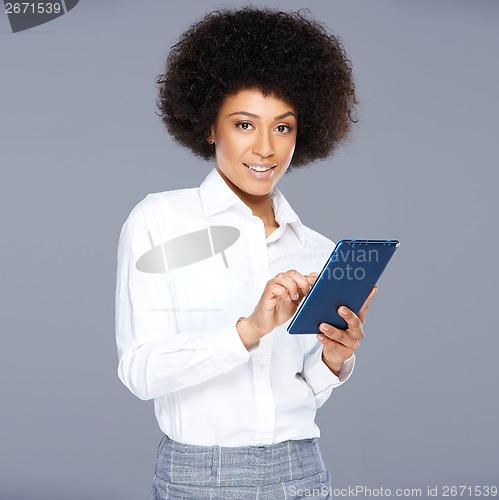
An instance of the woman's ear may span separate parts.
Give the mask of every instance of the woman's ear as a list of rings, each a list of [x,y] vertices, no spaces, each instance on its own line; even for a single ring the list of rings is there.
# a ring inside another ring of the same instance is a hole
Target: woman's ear
[[[209,143],[213,145],[215,143],[215,139],[214,126],[211,126],[209,132],[209,136],[208,134],[207,140]]]

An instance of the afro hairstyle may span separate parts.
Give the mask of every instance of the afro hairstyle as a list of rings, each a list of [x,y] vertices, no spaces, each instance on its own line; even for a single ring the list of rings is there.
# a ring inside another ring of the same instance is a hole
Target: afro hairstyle
[[[226,97],[246,88],[257,88],[265,95],[272,95],[288,103],[297,111],[298,129],[294,155],[289,170],[329,156],[348,138],[352,123],[356,123],[355,108],[357,101],[351,66],[341,41],[315,20],[307,18],[308,9],[288,13],[268,8],[245,7],[236,10],[226,9],[211,12],[183,33],[166,58],[165,72],[155,79],[160,94],[156,103],[160,112],[159,116],[174,140],[191,150],[195,155],[207,160],[214,159],[214,148],[207,140],[210,128],[216,121],[218,112]]]

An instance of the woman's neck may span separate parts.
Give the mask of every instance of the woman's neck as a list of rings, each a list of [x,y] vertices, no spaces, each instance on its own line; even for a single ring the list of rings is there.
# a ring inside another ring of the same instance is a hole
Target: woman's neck
[[[242,193],[242,196],[239,196],[244,203],[252,210],[253,215],[259,217],[263,222],[265,226],[274,227],[279,227],[275,219],[275,215],[274,210],[272,204],[272,199],[270,194],[263,196],[257,196],[249,195],[246,193]]]
[[[241,200],[244,203],[252,210],[253,215],[262,219],[265,227],[277,227],[279,226],[275,219],[275,215],[272,204],[272,197],[271,193],[259,196],[249,194],[242,190],[228,179],[219,171],[222,177],[230,188]]]

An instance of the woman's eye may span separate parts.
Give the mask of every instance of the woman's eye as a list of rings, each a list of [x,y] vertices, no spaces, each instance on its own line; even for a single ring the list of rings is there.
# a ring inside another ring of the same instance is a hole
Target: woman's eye
[[[279,133],[282,133],[291,132],[291,130],[292,130],[290,126],[282,124],[281,124],[276,127],[276,128]]]
[[[248,130],[253,126],[248,122],[238,122],[236,125],[236,127],[241,128],[243,130]]]

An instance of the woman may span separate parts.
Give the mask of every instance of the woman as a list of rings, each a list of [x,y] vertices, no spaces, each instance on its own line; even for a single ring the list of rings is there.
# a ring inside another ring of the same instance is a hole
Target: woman
[[[118,253],[116,325],[120,380],[141,400],[153,399],[157,421],[165,435],[159,445],[151,499],[287,499],[313,495],[330,498],[331,478],[320,453],[315,412],[351,374],[367,308],[375,289],[358,314],[339,308],[349,327],[345,332],[324,324],[316,335],[289,335],[285,328],[334,246],[332,241],[303,225],[276,185],[283,174],[318,159],[326,159],[347,136],[351,126],[356,99],[349,62],[339,41],[319,24],[300,13],[287,13],[266,9],[246,8],[211,13],[184,33],[169,55],[164,74],[157,78],[160,94],[158,105],[165,125],[175,140],[215,165],[199,188],[151,193],[133,209],[121,231]],[[313,186],[306,186],[309,197]]]

